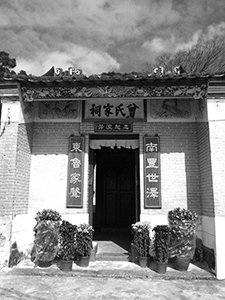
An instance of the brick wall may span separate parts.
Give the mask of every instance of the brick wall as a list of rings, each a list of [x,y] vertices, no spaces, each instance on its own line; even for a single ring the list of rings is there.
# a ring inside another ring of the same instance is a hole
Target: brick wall
[[[32,131],[32,125],[18,125],[18,123],[10,123],[12,124],[7,124],[2,135],[0,139],[0,144],[1,156],[0,163],[1,181],[0,198],[1,206],[0,215],[7,215],[25,213],[27,210],[29,198],[29,188],[30,166],[30,146],[29,137],[31,137]]]
[[[17,144],[18,124],[15,122],[11,122],[10,124],[6,123],[1,123],[0,150],[0,215],[4,216],[11,215],[13,210],[14,202],[14,185],[16,170],[16,154]]]
[[[134,134],[139,133],[141,138],[146,134],[153,135],[157,133],[160,137],[161,147],[162,201],[162,210],[144,210],[148,214],[167,214],[167,212],[175,207],[187,207],[201,213],[201,195],[199,180],[198,151],[196,128],[196,123],[184,123],[167,122],[163,123],[134,123]],[[31,177],[30,196],[30,210],[34,211],[38,209],[49,207],[54,207],[62,212],[87,212],[87,201],[84,201],[84,209],[66,209],[67,167],[68,139],[71,134],[79,134],[79,125],[67,123],[35,123],[33,130],[33,147],[31,167],[32,171]],[[94,134],[94,125],[90,123],[81,123],[80,128],[80,134]],[[144,150],[140,148],[140,154]]]
[[[214,206],[212,177],[211,156],[210,144],[209,131],[209,123],[207,122],[198,122],[197,124],[196,122],[197,132],[198,141],[199,163],[200,181],[201,195],[202,211],[202,215],[212,217],[215,215]]]
[[[31,154],[33,126],[33,123],[29,123],[27,124],[21,124],[18,126],[17,149],[16,166],[15,189],[15,198],[16,200],[14,206],[14,211],[18,214],[23,213],[27,213],[29,200],[29,190],[30,176]]]
[[[225,217],[225,207],[224,203],[225,195],[225,162],[224,158],[225,140],[225,134],[224,136],[225,128],[225,121],[222,120],[209,121],[210,139],[211,151],[212,173],[212,177],[214,193],[214,198],[215,212],[216,216],[220,216]]]
[[[87,205],[82,209],[66,209],[67,172],[68,162],[68,150],[69,136],[72,134],[76,135],[79,134],[79,124],[67,123],[34,123],[33,128],[33,142],[31,162],[30,198],[29,207],[29,211],[33,213],[44,208],[51,208],[59,211],[62,213],[73,213],[75,212],[80,213],[87,210]]]
[[[162,205],[162,210],[149,210],[146,212],[153,214],[167,214],[168,211],[176,207],[186,207],[194,210],[198,213],[201,213],[199,178],[198,157],[196,127],[196,123],[186,123],[165,122],[161,123],[148,123],[144,126],[140,124],[137,124],[133,127],[135,132],[141,132],[141,137],[145,134],[151,135],[158,134],[160,138],[160,143],[161,175]],[[139,150],[142,152],[143,148]]]
[[[139,134],[140,138],[140,154],[143,153],[143,145],[142,141],[145,134],[152,135],[158,134],[160,136],[161,158],[161,172],[162,180],[161,184],[162,192],[162,210],[145,210],[144,214],[167,214],[167,212],[175,207],[187,207],[194,210],[201,215],[201,203],[199,179],[198,153],[196,127],[196,123],[192,122],[185,123],[179,122],[166,122],[144,123],[135,123],[133,127],[133,134]],[[90,123],[85,123],[80,125],[80,130],[83,134],[88,133],[94,133],[94,126]],[[143,198],[142,200],[142,207],[143,205]]]

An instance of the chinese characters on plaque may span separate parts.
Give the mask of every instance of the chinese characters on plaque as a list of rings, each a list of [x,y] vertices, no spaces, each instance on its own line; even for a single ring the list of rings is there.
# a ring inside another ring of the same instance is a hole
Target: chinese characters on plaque
[[[119,122],[115,123],[111,122],[96,122],[95,125],[95,131],[98,132],[131,132],[132,130],[132,123],[125,123]]]
[[[161,190],[160,183],[161,179],[160,168],[160,159],[159,154],[160,156],[159,141],[159,137],[151,136],[153,137],[147,136],[145,137],[144,138],[144,167],[145,189],[145,208],[161,208]]]
[[[144,109],[143,100],[122,100],[114,99],[112,100],[90,100],[86,100],[85,103],[85,119],[101,120],[104,119],[110,120],[115,119],[125,120],[130,119],[128,120],[139,119],[144,119]]]
[[[76,136],[78,137],[70,137],[69,141],[68,170],[68,182],[67,203],[67,207],[81,208],[83,205],[82,197],[83,199],[82,191],[83,179],[84,147],[84,137]]]

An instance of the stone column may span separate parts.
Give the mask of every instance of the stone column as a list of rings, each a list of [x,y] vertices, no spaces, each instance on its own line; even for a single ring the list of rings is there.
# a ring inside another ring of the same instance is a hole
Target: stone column
[[[210,144],[211,162],[212,174],[208,174],[212,177],[213,192],[215,221],[215,247],[216,275],[218,279],[225,279],[225,254],[224,239],[225,217],[225,150],[225,98],[219,97],[207,98],[208,121],[209,123],[209,136]]]
[[[1,96],[1,103],[2,106],[1,111],[1,117],[0,140],[0,266],[4,265],[8,262],[11,236],[12,224],[12,220],[15,213],[14,211],[15,197],[16,168],[17,139],[18,135],[18,123],[20,115],[20,104],[18,96],[6,96],[8,97]]]

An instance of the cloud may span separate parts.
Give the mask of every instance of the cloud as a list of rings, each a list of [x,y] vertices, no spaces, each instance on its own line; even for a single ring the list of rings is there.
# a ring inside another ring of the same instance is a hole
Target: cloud
[[[33,67],[32,74],[40,72],[55,58],[59,59],[53,65],[57,63],[64,64],[68,61],[75,64],[80,63],[87,72],[95,73],[105,69],[124,72],[141,69],[144,63],[155,58],[157,54],[164,50],[176,51],[181,47],[190,47],[195,41],[200,32],[211,35],[223,30],[225,9],[223,0],[187,0],[183,1],[177,0],[66,0],[38,0],[34,1],[28,0],[1,0],[0,25],[0,50],[4,50],[17,59],[17,64],[22,66]]]
[[[35,60],[27,59],[20,57],[17,60],[17,66],[15,69],[15,71],[25,70],[28,74],[39,76],[47,72],[52,66],[61,68],[66,69],[73,66],[79,69],[82,69],[85,75],[97,74],[114,70],[118,70],[120,68],[120,64],[112,57],[108,53],[96,51],[86,48],[74,45],[70,45],[68,44],[65,51],[56,51],[48,53],[43,52],[38,55]]]
[[[198,30],[186,41],[184,41],[184,38],[179,36],[175,36],[174,34],[167,38],[155,37],[151,40],[149,41],[145,41],[141,46],[143,50],[146,54],[146,56],[150,54],[151,54],[152,60],[153,60],[158,56],[166,52],[171,53],[175,53],[179,51],[180,50],[186,50],[191,48],[196,44],[200,37],[206,40],[212,39],[214,37],[218,35],[225,35],[225,22],[220,22],[222,23],[211,25],[209,25],[204,31],[202,30]]]
[[[225,22],[222,22],[218,24],[213,24],[208,26],[207,31],[205,34],[205,38],[208,39],[210,39],[217,35],[220,36],[220,35],[224,35],[225,33]]]

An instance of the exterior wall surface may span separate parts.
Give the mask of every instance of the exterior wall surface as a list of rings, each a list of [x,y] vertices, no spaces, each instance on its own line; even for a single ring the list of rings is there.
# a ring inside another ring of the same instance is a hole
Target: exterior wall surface
[[[13,217],[14,213],[14,206],[15,200],[14,196],[15,188],[16,162],[17,139],[18,129],[19,107],[19,101],[11,101],[8,99],[2,99],[1,101],[2,105],[1,116],[0,144],[0,268],[8,262],[11,238],[12,224]]]
[[[32,135],[32,129],[28,129],[30,126],[19,125],[19,121],[21,110],[20,101],[15,97],[2,100],[1,130],[0,139],[0,151],[1,155],[0,164],[0,181],[1,185],[0,192],[0,235],[1,239],[0,252],[0,265],[4,265],[8,261],[9,257],[10,246],[15,242],[20,250],[25,247],[24,242],[28,225],[24,221],[24,217],[27,213],[29,197],[30,158],[30,143],[28,137]],[[15,221],[19,216],[23,216],[21,219],[21,225],[20,227],[14,226]],[[24,228],[21,230],[21,226]]]
[[[1,126],[0,149],[0,153],[1,157],[0,162],[0,174],[1,178],[0,183],[1,183],[0,194],[0,202],[1,206],[0,215],[12,215],[12,211],[14,210],[14,197],[15,187],[16,165],[17,148],[18,132],[18,122],[20,106],[19,105],[19,101],[12,101],[2,100],[2,109]]]
[[[29,214],[34,216],[39,210],[51,208],[59,211],[62,215],[73,223],[78,223],[88,221],[88,212],[87,201],[84,201],[83,208],[76,209],[72,208],[66,208],[67,177],[68,165],[68,150],[69,136],[73,134],[75,135],[79,135],[79,124],[69,123],[64,123],[50,122],[48,123],[34,123],[33,128],[33,140],[31,160],[30,198],[29,203]]]
[[[209,122],[203,121],[205,122],[197,122],[197,137],[198,141],[199,161],[200,187],[201,191],[201,199],[202,211],[200,215],[200,226],[198,226],[198,237],[201,239],[203,247],[207,247],[207,252],[209,253],[204,256],[209,256],[201,258],[207,260],[207,264],[211,269],[215,271],[215,262],[216,244],[215,221],[214,196],[213,184],[212,177],[211,150],[210,145],[209,126]]]
[[[192,122],[187,123],[165,122],[163,123],[135,123],[133,129],[133,134],[139,133],[140,139],[140,157],[143,153],[143,138],[144,134],[153,135],[157,133],[160,137],[161,149],[161,168],[162,180],[161,184],[162,192],[162,209],[144,209],[143,186],[141,188],[141,219],[153,222],[158,222],[159,215],[163,223],[167,223],[167,215],[168,211],[176,207],[187,207],[194,210],[200,214],[201,210],[198,159],[197,137],[196,132],[196,123]],[[88,200],[85,196],[83,209],[76,209],[66,208],[67,175],[68,159],[68,139],[71,134],[78,135],[80,133],[86,136],[86,141],[89,134],[94,134],[94,123],[81,123],[80,125],[71,123],[34,123],[33,128],[33,142],[31,164],[30,197],[29,206],[29,212],[35,214],[39,209],[53,207],[58,210],[63,214],[84,214],[85,218],[88,213]],[[143,183],[143,167],[140,163],[140,175]],[[86,154],[89,151],[87,142]],[[86,178],[87,176],[88,168],[86,168]]]
[[[14,209],[17,214],[23,214],[28,212],[29,194],[30,173],[31,159],[32,136],[33,130],[33,123],[26,124],[19,124],[18,126],[17,147],[16,166],[16,170],[15,179],[16,177],[15,186],[15,195],[16,201],[14,205]]]
[[[64,119],[46,120],[39,120],[37,114],[37,105],[33,117],[31,104],[29,114],[29,123],[25,117],[23,122],[19,122],[18,115],[21,109],[19,101],[2,101],[3,106],[2,111],[0,145],[1,156],[0,165],[0,175],[1,179],[0,200],[1,207],[0,214],[0,251],[4,247],[9,248],[12,243],[17,242],[19,250],[25,251],[26,245],[32,244],[34,220],[35,214],[42,209],[52,208],[60,212],[65,219],[73,223],[89,222],[89,201],[88,197],[89,161],[89,149],[90,135],[96,134],[93,122],[81,122],[81,110],[78,110],[80,114],[76,121]],[[217,278],[225,278],[225,274],[221,266],[225,265],[225,255],[223,242],[223,230],[225,223],[225,207],[224,203],[225,191],[224,181],[225,177],[225,161],[221,159],[225,143],[224,107],[225,103],[221,99],[213,100],[207,104],[209,115],[207,121],[197,122],[193,117],[188,121],[176,121],[147,119],[147,121],[134,121],[132,134],[139,135],[140,181],[140,221],[150,221],[153,227],[159,224],[167,224],[167,217],[168,211],[176,207],[186,208],[196,211],[201,217],[201,223],[198,234],[205,246],[213,249],[216,254]],[[162,209],[144,209],[144,181],[143,136],[148,135],[154,136],[156,133],[160,138],[160,153],[162,204]],[[69,138],[72,134],[85,136],[84,175],[83,189],[84,187],[83,208],[66,208],[68,160],[68,148]]]

